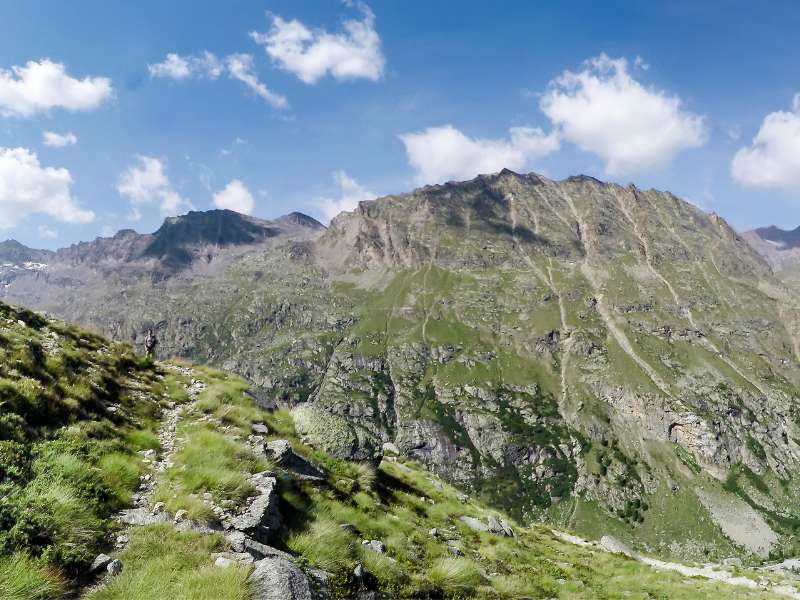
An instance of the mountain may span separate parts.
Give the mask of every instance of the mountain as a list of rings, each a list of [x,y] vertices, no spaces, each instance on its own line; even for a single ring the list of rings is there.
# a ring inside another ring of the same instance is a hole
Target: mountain
[[[95,328],[114,339],[141,344],[142,331],[155,327],[161,356],[180,356],[234,370],[249,380],[261,405],[295,407],[298,433],[342,458],[377,461],[385,444],[522,521],[545,520],[594,538],[609,532],[638,548],[692,559],[739,554],[764,557],[794,552],[795,523],[800,523],[796,473],[800,459],[800,419],[797,402],[800,313],[796,296],[774,275],[768,263],[720,217],[706,213],[668,193],[609,184],[582,175],[561,181],[505,171],[366,202],[335,218],[328,229],[297,224],[292,232],[226,247],[209,245],[203,219],[194,227],[167,228],[164,244],[181,250],[146,255],[143,250],[113,261],[76,249],[70,262],[64,252],[38,276],[17,277],[3,292],[7,298]]]
[[[789,231],[780,229],[774,225],[745,232],[741,235],[769,264],[778,277],[795,290],[800,290],[800,227]]]
[[[578,597],[763,598],[797,594],[798,577],[785,565],[739,565],[735,573],[726,565],[688,566],[636,554],[608,535],[599,544],[535,525],[530,528],[454,489],[409,459],[389,450],[379,466],[342,460],[302,441],[294,430],[302,421],[300,413],[258,410],[244,380],[230,374],[185,363],[163,363],[136,356],[132,349],[41,315],[0,303],[0,323],[3,351],[0,355],[0,491],[0,598],[11,600],[183,598],[310,600],[356,598],[525,599],[539,597]]]

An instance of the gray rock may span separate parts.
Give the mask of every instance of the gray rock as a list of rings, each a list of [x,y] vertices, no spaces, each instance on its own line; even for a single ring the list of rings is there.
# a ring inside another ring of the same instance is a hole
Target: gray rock
[[[236,564],[234,561],[224,556],[218,556],[214,562],[214,566],[222,568],[227,568]]]
[[[484,532],[489,531],[488,525],[479,519],[467,516],[462,516],[458,519],[466,525],[471,529],[475,531]]]
[[[132,509],[127,509],[120,512],[117,518],[121,523],[128,525],[139,526],[152,524],[169,522],[170,518],[168,514],[164,512],[156,514],[152,514],[147,510],[143,508],[136,508]]]
[[[225,537],[234,552],[241,553],[246,553],[258,560],[267,556],[273,555],[279,551],[253,539],[248,536],[243,532],[234,530],[226,533]]]
[[[622,554],[629,557],[634,557],[632,550],[624,543],[610,535],[604,535],[600,541],[600,546],[609,552],[617,554]]]
[[[262,559],[256,562],[248,581],[253,600],[312,600],[312,594],[308,579],[305,575],[290,558],[276,556]]]
[[[89,572],[93,573],[99,570],[106,568],[108,564],[112,562],[112,558],[110,556],[100,553],[94,560],[89,568]]]
[[[489,516],[487,520],[487,527],[490,532],[495,534],[510,537],[514,537],[514,532],[504,519],[498,519],[493,516]]]
[[[296,454],[287,440],[276,440],[265,444],[265,452],[267,456],[271,458],[280,466],[303,479],[318,481],[324,481],[325,475],[322,470],[303,457]]]
[[[250,478],[250,482],[257,489],[257,494],[252,500],[244,512],[232,518],[224,523],[227,528],[243,532],[258,542],[267,543],[282,524],[282,518],[278,509],[278,497],[276,491],[277,481],[275,477],[263,474],[257,474]]]
[[[381,554],[385,553],[385,547],[384,543],[378,540],[365,540],[361,543],[365,548],[377,553]]]
[[[360,580],[364,577],[364,569],[362,564],[358,563],[354,569],[353,574],[356,578]]]
[[[114,559],[107,564],[106,567],[107,572],[112,576],[118,576],[122,571],[122,562],[118,559]]]
[[[292,412],[295,426],[298,433],[311,445],[342,459],[358,462],[367,462],[378,465],[382,457],[381,443],[375,435],[346,418],[309,403],[298,405]]]
[[[251,430],[254,434],[261,435],[269,435],[269,429],[266,424],[262,423],[255,423],[251,425]]]

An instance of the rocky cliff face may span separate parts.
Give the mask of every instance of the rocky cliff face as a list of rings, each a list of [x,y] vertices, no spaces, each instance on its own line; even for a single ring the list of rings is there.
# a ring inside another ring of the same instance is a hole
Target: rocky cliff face
[[[353,443],[392,444],[451,481],[476,490],[521,517],[550,519],[590,534],[600,526],[632,541],[689,556],[733,544],[763,555],[786,544],[800,515],[794,492],[800,449],[798,405],[798,305],[764,260],[719,217],[705,213],[667,193],[606,184],[585,176],[556,181],[508,172],[452,183],[368,202],[336,218],[326,232],[296,216],[291,231],[244,242],[204,260],[207,237],[191,228],[179,236],[192,261],[148,270],[147,255],[112,271],[95,259],[90,265],[48,267],[46,276],[18,278],[5,290],[6,297],[98,328],[111,337],[136,341],[144,327],[156,325],[163,355],[182,355],[232,368],[256,383],[262,401],[315,406],[315,419],[334,414],[353,426]],[[746,526],[727,528],[731,510],[742,516]]]

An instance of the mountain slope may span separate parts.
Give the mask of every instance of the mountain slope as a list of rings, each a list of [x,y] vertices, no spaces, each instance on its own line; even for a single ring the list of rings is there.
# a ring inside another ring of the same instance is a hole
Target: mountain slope
[[[6,291],[8,297],[96,327],[114,338],[137,341],[145,327],[156,326],[160,352],[223,365],[250,379],[262,404],[304,404],[306,434],[325,438],[327,420],[339,418],[338,438],[316,440],[347,455],[376,459],[387,442],[438,474],[524,520],[547,519],[596,538],[609,531],[640,547],[695,558],[741,553],[759,556],[793,551],[792,538],[800,513],[794,492],[800,451],[797,403],[799,308],[763,259],[720,218],[705,213],[667,193],[606,184],[584,176],[560,181],[506,172],[361,203],[357,210],[336,217],[327,231],[261,246],[245,245],[219,269],[196,258],[191,267],[164,278],[141,271],[125,279],[95,263],[80,272],[48,268],[47,276],[18,278]],[[741,524],[731,524],[730,513],[741,515]]]
[[[405,458],[389,455],[379,468],[343,461],[299,440],[288,411],[259,411],[241,379],[212,369],[139,360],[126,346],[0,303],[0,391],[4,408],[0,428],[0,597],[10,600],[189,598],[233,600],[282,597],[300,600],[359,598],[486,598],[668,596],[672,598],[765,598],[798,595],[790,582],[765,570],[691,567],[658,562],[643,555],[615,555],[629,551],[610,538],[596,545],[539,526],[525,527],[467,497]]]

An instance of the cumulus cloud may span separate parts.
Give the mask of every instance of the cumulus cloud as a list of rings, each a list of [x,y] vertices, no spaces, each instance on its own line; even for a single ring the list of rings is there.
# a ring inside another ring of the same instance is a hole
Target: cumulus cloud
[[[741,184],[749,186],[770,187],[792,190],[800,190],[800,94],[794,96],[791,111],[778,111],[766,115],[757,134],[753,139],[750,146],[739,149],[732,161],[731,170],[733,178]]]
[[[45,239],[54,239],[58,237],[58,233],[45,224],[42,224],[37,227],[37,232],[40,238]]]
[[[60,108],[70,111],[86,111],[93,110],[113,95],[112,81],[104,77],[87,77],[79,80],[68,75],[63,64],[54,62],[47,58],[40,61],[28,61],[25,66],[13,66],[10,70],[0,69],[0,115],[7,116],[27,117],[56,108]]]
[[[552,81],[540,100],[540,108],[559,130],[562,139],[572,142],[585,151],[591,152],[604,159],[606,172],[611,175],[634,172],[667,166],[681,150],[702,146],[708,138],[704,118],[684,110],[680,98],[663,91],[645,87],[631,76],[626,59],[612,59],[603,54],[584,63],[583,70],[577,73],[567,71]]]
[[[68,170],[64,168],[42,167],[35,153],[25,148],[0,148],[0,229],[12,227],[22,219],[36,213],[43,213],[65,223],[84,223],[92,221],[95,216],[93,212],[83,209],[76,203],[71,194],[72,178]]]
[[[221,209],[226,209],[249,215],[253,214],[254,204],[254,200],[252,195],[246,186],[239,179],[234,179],[229,182],[225,188],[215,193],[212,198],[212,202],[215,207]]]
[[[61,134],[49,131],[43,131],[43,144],[48,147],[57,148],[61,148],[76,144],[78,140],[74,133],[70,132],[65,134]]]
[[[370,191],[363,186],[355,179],[348,176],[346,172],[341,170],[333,173],[333,177],[339,189],[338,197],[323,197],[318,200],[317,206],[327,221],[329,221],[343,211],[350,211],[355,209],[360,201],[372,199],[376,197],[374,193]]]
[[[532,160],[556,151],[560,147],[556,133],[545,134],[540,128],[520,127],[510,128],[508,139],[472,138],[450,125],[445,125],[399,136],[404,145],[409,163],[416,171],[416,181],[421,184],[440,183],[449,180],[469,179],[479,174],[496,172],[505,168],[522,169]]]
[[[227,57],[226,62],[229,74],[233,78],[242,82],[256,94],[276,108],[285,108],[289,105],[286,97],[270,90],[258,79],[253,70],[253,57],[248,54],[233,54]]]
[[[361,78],[376,81],[383,75],[385,60],[381,47],[381,40],[375,28],[375,17],[370,8],[358,2],[357,6],[362,13],[362,19],[347,19],[342,23],[343,31],[336,33],[330,33],[324,30],[312,30],[298,20],[287,21],[278,16],[271,16],[271,28],[267,33],[252,32],[251,37],[257,44],[263,45],[267,54],[278,67],[295,75],[306,84],[314,84],[329,74],[337,80],[344,80]]]
[[[183,208],[190,208],[191,204],[188,200],[181,197],[179,193],[175,190],[165,172],[164,164],[160,159],[146,156],[136,156],[136,164],[129,167],[123,172],[118,181],[117,190],[120,195],[130,201],[133,205],[130,217],[134,221],[141,219],[141,206],[147,204],[158,203],[162,216],[174,216]]]
[[[162,63],[148,65],[148,70],[151,78],[169,78],[177,80],[198,79],[206,79],[215,80],[226,72],[230,77],[243,83],[257,95],[276,108],[288,108],[288,101],[286,97],[271,90],[259,80],[254,70],[253,57],[249,54],[232,54],[222,59],[208,51],[204,51],[200,56],[190,55],[185,57],[171,52]]]
[[[216,55],[208,51],[204,51],[200,56],[182,56],[175,53],[167,54],[166,59],[160,63],[148,65],[149,74],[153,78],[170,78],[178,80],[193,78],[201,78],[216,79],[221,75],[224,69],[224,65]]]

